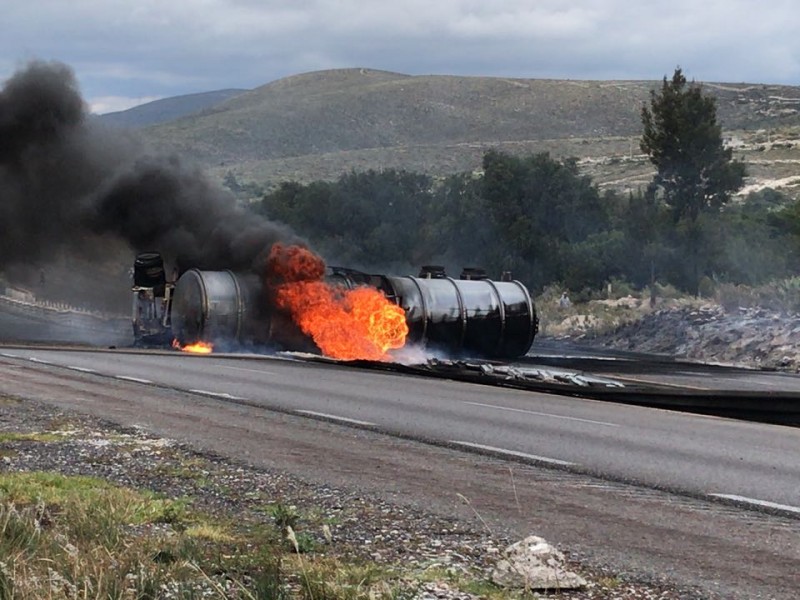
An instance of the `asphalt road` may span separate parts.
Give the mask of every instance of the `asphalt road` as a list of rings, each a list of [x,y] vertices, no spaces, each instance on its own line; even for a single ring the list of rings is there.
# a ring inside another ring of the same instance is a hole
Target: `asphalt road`
[[[181,354],[54,350],[0,347],[0,379],[4,393],[83,411],[127,425],[138,424],[157,433],[260,466],[292,472],[312,481],[373,493],[393,502],[410,504],[453,517],[472,519],[511,536],[539,534],[569,550],[574,557],[641,579],[665,580],[691,589],[686,598],[795,600],[800,586],[800,519],[798,513],[798,429],[679,414],[672,412],[313,363],[253,357],[190,356]],[[745,505],[710,494],[750,498]],[[657,490],[650,486],[674,488],[690,495]],[[764,502],[782,505],[776,514]],[[585,472],[608,473],[603,479]]]
[[[32,349],[3,349],[0,356],[151,385],[163,386],[235,402],[246,403],[367,428],[399,436],[597,476],[606,479],[775,510],[800,517],[800,428],[768,425],[469,384],[307,362],[260,357],[189,356],[184,354],[75,351]]]

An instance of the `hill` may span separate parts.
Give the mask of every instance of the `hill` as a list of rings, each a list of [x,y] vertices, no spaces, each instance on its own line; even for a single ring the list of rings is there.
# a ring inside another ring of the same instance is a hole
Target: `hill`
[[[289,178],[304,181],[333,178],[350,169],[403,168],[438,176],[460,171],[478,169],[484,150],[493,147],[516,153],[549,151],[555,156],[575,156],[600,185],[629,190],[645,183],[652,169],[637,148],[641,130],[640,109],[661,81],[588,81],[442,76],[414,76],[368,69],[342,69],[308,73],[285,78],[237,95],[196,114],[144,129],[146,137],[163,149],[175,151],[207,166],[219,178],[233,174],[239,182],[269,185]],[[800,159],[800,87],[771,85],[703,83],[705,91],[717,98],[719,120],[738,156],[749,162],[752,187],[784,180],[782,184],[794,184],[796,167]]]
[[[157,100],[122,111],[113,112],[96,116],[100,121],[114,125],[132,128],[144,127],[172,121],[204,110],[247,91],[243,89],[226,89],[214,91],[184,95]]]

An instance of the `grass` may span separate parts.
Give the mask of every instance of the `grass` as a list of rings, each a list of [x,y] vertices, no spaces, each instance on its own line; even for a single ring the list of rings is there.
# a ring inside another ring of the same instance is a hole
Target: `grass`
[[[0,444],[4,443],[21,442],[29,441],[32,442],[57,442],[63,440],[63,436],[52,432],[42,433],[26,433],[4,432],[0,432]]]
[[[235,511],[215,509],[213,514],[199,508],[199,501],[184,497],[172,498],[147,490],[115,485],[101,478],[40,471],[0,473],[0,600],[68,599],[141,600],[164,598],[187,600],[196,598],[298,600],[401,600],[413,598],[430,581],[446,581],[450,588],[493,599],[531,597],[502,590],[465,570],[427,569],[420,565],[388,564],[368,558],[344,533],[333,535],[331,525],[345,526],[339,517],[330,517],[323,508],[252,493]],[[73,444],[76,436],[56,431],[43,433],[3,433],[1,451],[15,451],[15,444],[46,443],[41,452],[52,452],[54,444]],[[191,475],[211,466],[204,458],[167,452],[168,462],[176,467],[170,475],[176,483],[198,480]],[[151,469],[161,478],[164,456],[160,454]],[[112,440],[116,434],[104,435],[98,439]],[[122,444],[110,445],[122,452]]]
[[[266,524],[216,518],[193,509],[186,499],[167,499],[151,492],[116,486],[98,478],[43,472],[20,472],[0,474],[0,600],[22,600],[66,598],[144,599],[163,597],[167,591],[176,599],[211,598],[339,600],[385,600],[408,597],[418,584],[392,569],[369,562],[350,562],[316,553],[320,546],[307,531],[294,532],[288,522],[298,523],[294,509],[281,505],[273,505],[274,524]]]

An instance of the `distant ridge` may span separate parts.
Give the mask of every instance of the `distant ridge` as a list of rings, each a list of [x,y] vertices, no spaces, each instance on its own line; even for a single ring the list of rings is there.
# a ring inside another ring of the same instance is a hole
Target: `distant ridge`
[[[641,132],[641,109],[661,81],[593,81],[435,75],[416,76],[366,68],[352,68],[310,72],[283,78],[207,106],[204,110],[143,129],[144,135],[159,148],[180,154],[205,166],[221,179],[232,172],[240,183],[248,181],[269,185],[288,179],[303,181],[334,178],[350,170],[401,168],[438,176],[480,168],[481,155],[491,147],[514,153],[549,152],[556,156],[575,156],[584,161],[603,184],[635,189],[650,172],[650,166],[639,155],[637,137]],[[800,131],[800,86],[700,82],[705,92],[717,98],[718,118],[726,134],[739,140],[741,132],[767,131],[774,142],[776,131]]]
[[[247,91],[243,89],[224,89],[165,98],[140,105],[127,110],[108,113],[97,116],[100,120],[110,124],[124,127],[137,128],[155,125],[172,121],[203,111]]]

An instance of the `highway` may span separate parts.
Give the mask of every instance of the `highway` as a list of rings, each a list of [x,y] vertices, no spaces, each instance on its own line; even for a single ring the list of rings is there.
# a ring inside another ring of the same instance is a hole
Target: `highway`
[[[704,417],[659,410],[286,358],[234,355],[195,356],[172,352],[46,348],[0,345],[0,378],[3,395],[50,404],[146,430],[231,459],[324,485],[353,491],[479,525],[514,540],[533,533],[560,545],[583,563],[642,581],[666,581],[687,590],[681,598],[795,600],[800,587],[799,428]],[[680,385],[730,385],[741,376],[730,371],[733,381],[702,376],[703,368],[679,368],[645,376],[660,381],[679,372]],[[796,379],[754,373],[741,375],[767,390],[777,384],[789,390]],[[619,364],[606,369],[638,373],[643,370]]]
[[[174,353],[153,353],[114,351],[73,351],[7,347],[0,350],[0,360],[32,368],[64,369],[89,377],[113,378],[143,386],[165,387],[223,401],[285,412],[440,445],[595,476],[608,480],[773,511],[800,518],[800,428],[768,425],[485,386],[262,356],[197,356]]]

